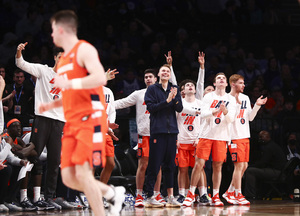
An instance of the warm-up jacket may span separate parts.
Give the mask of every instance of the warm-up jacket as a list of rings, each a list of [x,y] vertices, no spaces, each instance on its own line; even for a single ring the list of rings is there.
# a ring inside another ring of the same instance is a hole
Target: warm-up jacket
[[[178,129],[176,116],[176,112],[181,112],[183,108],[182,103],[180,92],[177,85],[172,85],[169,81],[168,86],[166,91],[163,89],[161,84],[156,83],[148,87],[145,96],[145,102],[147,106],[147,109],[150,113],[150,134],[169,133],[179,133]],[[168,104],[166,100],[170,92],[171,87],[175,87],[178,89],[176,97]]]

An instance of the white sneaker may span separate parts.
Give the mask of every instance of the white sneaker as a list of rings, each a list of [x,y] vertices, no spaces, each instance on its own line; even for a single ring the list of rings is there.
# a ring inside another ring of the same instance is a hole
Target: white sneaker
[[[150,208],[160,208],[164,207],[164,204],[163,204],[156,199],[156,197],[152,196],[152,197],[147,199],[145,203],[145,207]]]
[[[12,202],[13,203],[4,203],[4,204],[9,210],[10,211],[15,212],[19,212],[23,210],[22,207],[17,206],[16,204]]]
[[[168,196],[168,201],[166,205],[166,207],[180,207],[181,206],[181,202],[180,204],[174,196],[170,196],[169,198]]]
[[[108,200],[106,201],[110,203],[109,210],[109,215],[115,216],[119,216],[122,209],[122,206],[125,199],[125,193],[126,191],[124,187],[123,186],[119,186],[117,187],[111,186],[113,189],[115,193],[114,197],[110,200]]]
[[[0,212],[9,212],[9,210],[4,204],[0,204]]]

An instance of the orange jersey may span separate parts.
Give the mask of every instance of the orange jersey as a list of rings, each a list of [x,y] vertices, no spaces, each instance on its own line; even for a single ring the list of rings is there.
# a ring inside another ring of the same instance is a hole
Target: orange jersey
[[[80,123],[85,118],[90,116],[91,114],[93,119],[94,118],[106,115],[105,111],[105,99],[102,86],[97,88],[89,89],[62,89],[62,98],[64,114],[66,121],[74,123]],[[87,69],[80,66],[77,61],[77,55],[78,47],[83,43],[89,43],[81,39],[72,49],[68,54],[63,54],[60,59],[57,67],[57,71],[58,75],[63,76],[69,80],[77,78],[81,78],[86,77],[88,73]]]

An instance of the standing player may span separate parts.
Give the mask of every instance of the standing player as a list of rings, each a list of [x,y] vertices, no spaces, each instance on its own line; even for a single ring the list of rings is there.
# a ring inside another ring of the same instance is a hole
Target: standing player
[[[144,81],[146,85],[145,89],[135,91],[127,97],[119,100],[115,101],[115,109],[121,109],[136,105],[136,116],[138,135],[138,150],[137,157],[139,158],[138,162],[138,166],[136,176],[136,196],[135,207],[144,207],[144,201],[142,195],[145,177],[146,170],[148,166],[149,154],[149,149],[150,127],[150,120],[149,118],[150,114],[147,110],[146,105],[144,101],[145,92],[149,86],[154,84],[157,80],[154,69],[146,69],[144,73]],[[154,187],[154,194],[156,198],[153,201],[153,206],[161,206],[166,204],[160,193],[161,176],[161,172],[160,170]]]
[[[53,200],[55,194],[60,163],[61,141],[62,133],[65,121],[62,108],[56,108],[43,113],[38,113],[38,105],[41,103],[49,103],[56,99],[61,97],[61,89],[54,87],[54,78],[56,75],[57,64],[63,50],[60,48],[53,49],[55,64],[53,68],[46,65],[30,63],[23,59],[22,52],[28,43],[22,43],[17,46],[16,59],[16,66],[34,76],[37,78],[35,89],[35,119],[32,132],[31,140],[35,145],[35,149],[37,153],[37,158],[41,154],[45,146],[46,146],[48,154],[47,163],[48,170],[47,170],[45,190],[45,198],[48,204],[60,210],[61,206],[57,205]],[[42,200],[40,195],[42,179],[42,174],[43,168],[41,162],[36,162],[32,171],[34,188],[33,186],[34,196],[33,201],[35,206],[40,210],[45,209],[49,209],[49,206]],[[30,206],[32,207],[30,202],[27,198],[27,189],[23,189],[21,192],[21,204],[23,208]]]
[[[99,180],[104,183],[107,184],[111,175],[113,169],[115,165],[114,158],[114,148],[112,135],[114,139],[119,140],[114,136],[113,131],[110,127],[109,130],[109,134],[107,133],[105,137],[105,144],[106,162],[105,166],[102,171],[100,175],[100,179]],[[106,105],[106,111],[108,118],[109,123],[114,123],[116,118],[116,113],[114,105],[114,96],[112,91],[108,88],[107,87],[103,87],[105,97]]]
[[[43,112],[53,108],[63,106],[66,123],[64,129],[64,134],[62,140],[61,169],[62,179],[65,185],[73,189],[84,192],[96,216],[105,215],[103,204],[102,195],[111,203],[110,213],[117,215],[120,213],[125,196],[125,187],[120,187],[112,188],[105,184],[96,180],[93,175],[92,166],[104,166],[105,163],[104,134],[107,130],[107,118],[104,109],[105,104],[102,86],[106,84],[106,80],[103,67],[99,59],[97,51],[92,45],[85,41],[77,39],[77,29],[78,23],[76,14],[70,10],[64,10],[58,12],[51,17],[52,31],[53,41],[55,45],[64,49],[64,53],[62,55],[57,68],[58,75],[55,79],[55,86],[62,89],[62,98],[47,104],[41,104],[39,108],[40,112]]]
[[[181,112],[183,108],[180,93],[177,86],[171,84],[169,81],[171,75],[171,71],[169,65],[163,65],[159,70],[158,75],[160,79],[159,83],[149,86],[145,94],[145,102],[147,106],[147,109],[150,113],[150,123],[149,158],[148,171],[146,183],[146,187],[148,194],[149,202],[152,203],[156,196],[153,196],[154,186],[160,167],[163,165],[165,173],[167,193],[168,193],[168,201],[166,205],[172,207],[177,207],[181,204],[173,197],[174,172],[175,166],[176,144],[178,129],[176,117],[176,111]]]
[[[184,206],[191,206],[195,199],[195,192],[196,186],[200,178],[205,161],[209,159],[209,156],[212,152],[213,166],[213,174],[212,178],[213,184],[213,192],[212,205],[219,206],[224,206],[219,197],[219,189],[221,181],[221,174],[222,165],[226,158],[227,147],[226,143],[230,140],[231,123],[233,122],[235,114],[236,103],[235,98],[225,92],[227,81],[224,73],[218,73],[214,80],[215,91],[212,92],[205,95],[203,99],[203,104],[201,112],[201,116],[204,120],[202,124],[199,140],[196,150],[196,158],[195,165],[192,172],[191,183],[190,189],[184,202],[183,203]]]
[[[250,142],[249,144],[250,132],[249,121],[253,120],[261,106],[267,102],[267,98],[262,99],[262,96],[258,98],[252,110],[249,97],[243,93],[245,87],[244,80],[244,76],[237,74],[235,74],[230,77],[229,81],[231,88],[230,94],[236,98],[238,104],[236,116],[234,121],[232,125],[231,142],[229,146],[229,150],[234,164],[234,170],[231,183],[227,191],[222,195],[226,200],[230,204],[248,205],[251,203],[242,195],[241,188],[242,176],[247,168],[249,159]]]

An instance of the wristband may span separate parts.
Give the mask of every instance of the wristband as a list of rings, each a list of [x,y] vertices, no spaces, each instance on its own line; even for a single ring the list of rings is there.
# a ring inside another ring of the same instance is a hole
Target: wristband
[[[82,89],[82,79],[80,78],[76,78],[78,79],[72,79],[71,81],[73,90],[74,89]]]

